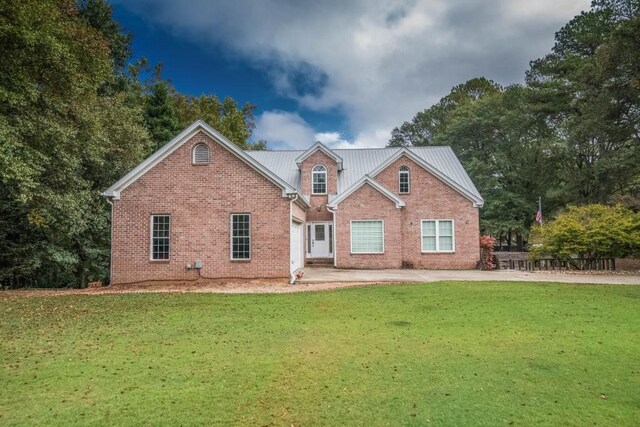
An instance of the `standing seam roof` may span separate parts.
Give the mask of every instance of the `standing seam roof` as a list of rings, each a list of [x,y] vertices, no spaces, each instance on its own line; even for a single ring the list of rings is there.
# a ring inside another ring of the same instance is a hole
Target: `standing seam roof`
[[[340,149],[332,150],[343,159],[343,170],[339,172],[338,185],[338,194],[340,194],[403,148],[382,148],[380,149]],[[432,147],[411,147],[407,149],[435,168],[470,194],[482,201],[482,197],[450,147],[446,146],[434,146]],[[300,174],[295,161],[305,150],[292,150],[290,151],[247,151],[246,153],[299,191],[301,191]]]

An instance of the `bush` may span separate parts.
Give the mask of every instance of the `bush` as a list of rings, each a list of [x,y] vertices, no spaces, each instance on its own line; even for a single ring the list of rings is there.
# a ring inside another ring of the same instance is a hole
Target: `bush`
[[[602,258],[614,258],[640,254],[640,215],[620,205],[611,207],[599,204],[578,207],[572,206],[565,212],[558,215],[554,220],[542,225],[534,225],[530,239],[532,255],[536,258],[548,256],[566,261],[576,257],[591,260]]]
[[[492,270],[496,267],[493,255],[493,251],[496,239],[490,236],[485,235],[480,237],[481,259],[481,268],[484,270]]]

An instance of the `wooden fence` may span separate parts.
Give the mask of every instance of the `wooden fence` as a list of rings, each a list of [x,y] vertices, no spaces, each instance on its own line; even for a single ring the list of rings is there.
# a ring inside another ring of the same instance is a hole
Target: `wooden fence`
[[[503,265],[506,263],[509,269],[533,271],[536,270],[594,270],[615,271],[615,258],[584,259],[580,258],[568,260],[567,261],[553,258],[542,258],[537,260],[521,259],[511,259],[503,261]],[[503,268],[507,266],[501,266]]]

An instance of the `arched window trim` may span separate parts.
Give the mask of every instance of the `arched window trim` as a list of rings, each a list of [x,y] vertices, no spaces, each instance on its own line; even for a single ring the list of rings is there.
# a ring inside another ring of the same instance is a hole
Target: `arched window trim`
[[[317,195],[327,194],[327,169],[325,165],[321,164],[316,164],[312,169],[312,178],[311,182],[312,186],[311,191],[312,189],[312,194]],[[317,192],[316,190],[316,177],[320,178],[320,176],[324,176],[323,182],[318,181],[318,185],[319,187]],[[322,184],[324,187],[324,191],[320,191]]]
[[[210,163],[210,148],[207,144],[203,143],[198,143],[193,147],[192,152],[192,165],[206,165]],[[197,150],[203,147],[206,149],[206,159],[203,158],[204,154],[199,152],[197,158]]]
[[[398,190],[399,194],[409,194],[411,190],[410,169],[406,166],[400,166],[398,173]],[[403,182],[403,175],[407,176],[406,177],[406,182]]]

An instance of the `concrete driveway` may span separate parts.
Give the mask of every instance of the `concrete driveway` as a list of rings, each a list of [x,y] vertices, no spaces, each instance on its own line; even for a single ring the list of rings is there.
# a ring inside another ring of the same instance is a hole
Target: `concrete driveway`
[[[304,276],[298,283],[363,282],[423,282],[446,281],[514,281],[539,282],[555,282],[593,284],[613,284],[640,285],[640,274],[606,274],[574,272],[531,272],[508,270],[489,271],[469,270],[363,270],[308,267],[304,269]]]

